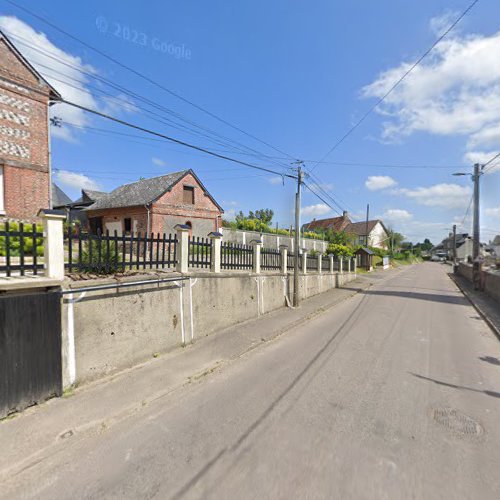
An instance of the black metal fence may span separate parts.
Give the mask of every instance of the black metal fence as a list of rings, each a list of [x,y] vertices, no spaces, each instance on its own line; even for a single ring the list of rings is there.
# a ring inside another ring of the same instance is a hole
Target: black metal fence
[[[211,261],[212,243],[210,238],[199,238],[201,237],[191,238],[190,236],[189,241],[188,266],[193,267],[209,268]]]
[[[221,245],[221,269],[252,269],[253,265],[253,248],[249,245],[230,243],[223,243]]]
[[[280,270],[281,266],[281,254],[280,250],[265,248],[261,248],[261,269],[266,270]]]
[[[294,265],[295,257],[293,253],[287,253],[287,270],[292,270],[294,269]]]
[[[329,271],[330,269],[330,258],[327,256],[322,256],[322,271]]]
[[[43,232],[41,227],[34,224],[26,224],[6,221],[0,224],[0,274],[9,277],[13,275],[17,275],[24,276],[28,274],[33,275],[37,275],[39,270],[43,269],[43,265],[40,261],[43,256]]]
[[[66,269],[70,272],[87,272],[101,274],[107,274],[129,270],[137,270],[150,268],[167,268],[175,266],[177,262],[177,239],[175,235],[158,233],[149,235],[138,233],[123,234],[119,236],[115,230],[112,236],[107,230],[103,235],[99,230],[96,235],[80,232],[73,232],[70,227],[65,236]]]
[[[307,269],[310,270],[317,270],[318,268],[318,257],[314,255],[307,255]]]

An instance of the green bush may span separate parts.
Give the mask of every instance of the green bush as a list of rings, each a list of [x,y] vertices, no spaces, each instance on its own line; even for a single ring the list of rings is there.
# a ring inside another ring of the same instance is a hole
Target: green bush
[[[32,231],[32,224],[25,224],[23,231],[25,233],[23,245],[24,255],[33,255],[33,239],[29,233]],[[11,256],[19,256],[21,247],[20,236],[11,236],[9,239],[9,248]],[[43,237],[36,237],[36,256],[43,256]],[[0,256],[6,256],[6,236],[0,236]],[[15,222],[9,222],[9,231],[15,232],[19,231],[19,223]],[[40,224],[36,226],[36,232],[43,233],[43,226]],[[0,231],[5,231],[5,223],[0,223]]]
[[[328,254],[332,254],[337,257],[348,258],[354,256],[354,249],[346,245],[342,245],[334,243],[330,243],[327,248],[327,252]]]
[[[107,245],[105,241],[90,240],[85,242],[82,251],[81,265],[80,270],[83,272],[99,274],[113,274],[120,270],[119,257],[114,248],[111,244],[108,252]],[[100,264],[99,262],[99,246],[100,248],[101,255]],[[90,253],[90,245],[92,251]]]

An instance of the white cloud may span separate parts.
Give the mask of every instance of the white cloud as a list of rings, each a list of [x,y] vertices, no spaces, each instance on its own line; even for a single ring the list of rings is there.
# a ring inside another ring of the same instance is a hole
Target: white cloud
[[[365,183],[366,188],[372,191],[384,189],[398,185],[397,182],[392,178],[388,176],[369,176]]]
[[[401,194],[413,200],[417,203],[425,206],[429,206],[449,208],[460,208],[468,205],[471,194],[471,186],[463,186],[456,184],[451,184],[443,183],[427,187],[419,187],[412,189],[402,188],[394,190],[393,194]]]
[[[166,166],[168,164],[163,160],[161,159],[156,157],[152,157],[152,163],[157,166],[162,167]]]
[[[497,207],[490,208],[486,208],[485,210],[485,214],[490,217],[500,219],[500,206]]]
[[[311,217],[322,216],[327,214],[331,212],[331,208],[327,205],[322,203],[318,204],[312,205],[302,207],[302,214],[307,217]]]
[[[468,148],[487,147],[500,147],[500,66],[498,62],[500,55],[500,31],[490,36],[474,35],[464,35],[454,32],[436,46],[429,56],[393,91],[376,110],[385,118],[382,137],[387,140],[396,140],[419,131],[440,135],[461,135],[469,137]],[[381,98],[411,66],[413,62],[405,62],[380,74],[376,80],[362,89],[362,96],[372,98]],[[431,27],[435,30],[442,32],[444,26],[449,25],[451,17],[447,14],[444,18],[432,20]]]
[[[469,164],[474,164],[476,163],[485,164],[491,160],[499,151],[491,151],[487,152],[483,151],[470,151],[465,155],[464,160]],[[500,160],[496,160],[487,166],[485,171],[487,175],[500,171]]]
[[[97,70],[89,64],[85,64],[80,57],[72,55],[56,46],[43,32],[38,32],[28,24],[13,16],[0,16],[0,27],[9,37],[16,47],[45,79],[67,100],[77,103],[85,107],[116,115],[120,112],[132,113],[138,111],[130,97],[123,94],[118,94],[112,97],[107,96],[98,98],[92,94],[88,88],[89,76],[82,73],[97,74]],[[76,141],[75,128],[63,125],[65,122],[80,127],[89,125],[91,121],[90,116],[81,110],[67,105],[58,103],[50,107],[50,116],[62,118],[63,122],[61,127],[51,127],[51,135],[68,141]]]
[[[79,190],[82,189],[100,190],[101,188],[100,184],[94,180],[87,176],[83,174],[64,170],[57,170],[55,173],[55,180],[62,185],[66,187]]]
[[[283,182],[283,178],[279,176],[275,177],[268,178],[268,182],[273,185],[281,185]]]
[[[413,214],[412,214],[406,210],[402,209],[387,209],[382,216],[382,220],[393,223],[409,221],[413,218]]]
[[[80,70],[95,73],[94,67],[83,63],[80,57],[74,56],[60,49],[50,41],[44,33],[35,31],[32,27],[13,16],[0,16],[0,29],[4,30],[19,50],[29,61],[63,97],[87,107],[97,108],[97,102],[89,91],[85,87],[88,79]],[[81,126],[89,125],[89,117],[81,110],[62,104],[57,104],[51,107],[51,116],[58,116],[66,122]],[[64,127],[52,127],[51,132],[54,136],[69,140],[74,140],[74,130]],[[24,43],[34,46],[38,50],[49,53],[51,58],[37,51]],[[83,88],[82,90],[74,88],[68,84]],[[69,82],[63,84],[55,79]],[[52,68],[49,70],[41,65]],[[69,65],[74,67],[64,66]]]

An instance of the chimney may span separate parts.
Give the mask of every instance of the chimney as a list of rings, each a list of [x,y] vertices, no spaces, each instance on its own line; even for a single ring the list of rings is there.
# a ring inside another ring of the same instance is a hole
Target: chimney
[[[345,211],[344,209],[343,214],[343,218],[345,218],[343,219],[348,218],[348,211]]]

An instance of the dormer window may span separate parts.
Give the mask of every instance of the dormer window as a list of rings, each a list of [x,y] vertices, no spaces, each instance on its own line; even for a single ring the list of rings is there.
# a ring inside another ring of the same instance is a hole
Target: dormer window
[[[183,202],[186,204],[195,204],[195,198],[194,187],[185,185],[183,187]]]

